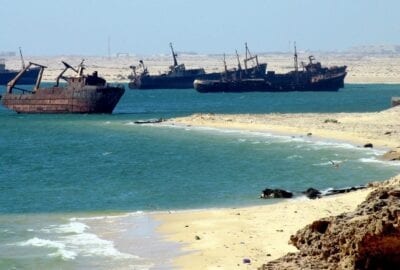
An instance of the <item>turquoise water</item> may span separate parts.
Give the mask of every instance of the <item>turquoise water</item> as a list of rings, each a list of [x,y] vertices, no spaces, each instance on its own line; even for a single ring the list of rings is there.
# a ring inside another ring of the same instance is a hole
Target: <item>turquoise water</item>
[[[400,85],[348,85],[338,93],[281,93],[199,94],[192,90],[127,91],[113,115],[19,115],[0,107],[0,268],[28,268],[65,269],[109,268],[126,269],[126,265],[132,265],[132,269],[162,269],[161,265],[168,267],[169,258],[177,254],[166,254],[164,250],[173,250],[153,231],[157,224],[139,211],[151,211],[251,205],[269,203],[258,199],[260,191],[266,187],[284,188],[298,193],[310,186],[321,189],[346,187],[388,178],[400,172],[400,165],[378,161],[377,157],[383,151],[360,148],[343,143],[315,141],[302,137],[279,136],[262,133],[181,127],[133,125],[133,120],[140,119],[180,116],[200,112],[231,113],[306,112],[361,112],[382,110],[390,107],[390,97],[400,95]],[[147,249],[138,248],[138,244],[127,245],[127,238],[133,243],[146,242]],[[340,169],[332,167],[329,160],[341,162]]]

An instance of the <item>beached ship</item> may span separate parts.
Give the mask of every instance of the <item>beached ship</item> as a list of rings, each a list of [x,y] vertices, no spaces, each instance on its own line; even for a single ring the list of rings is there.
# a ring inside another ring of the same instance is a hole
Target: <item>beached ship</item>
[[[344,87],[344,80],[347,74],[347,66],[343,66],[323,67],[320,62],[312,62],[316,59],[311,55],[309,58],[309,64],[301,63],[303,70],[299,70],[297,50],[295,46],[294,59],[294,70],[283,74],[278,74],[273,71],[267,71],[266,79],[271,85],[271,89],[274,91],[338,91],[339,89]]]
[[[169,71],[166,73],[158,75],[151,75],[141,59],[139,62],[139,67],[131,66],[132,74],[129,78],[130,78],[129,88],[134,89],[192,89],[194,80],[198,79],[209,80],[218,80],[222,77],[220,72],[210,73],[206,73],[203,68],[191,69],[187,69],[184,64],[178,64],[177,55],[174,50],[172,44],[170,44],[173,60],[173,65],[169,67]],[[252,57],[246,43],[246,55],[245,64],[246,66],[248,61],[256,60],[258,64],[254,67],[246,68],[246,72],[242,75],[249,77],[256,75],[265,75],[267,64],[259,64],[257,56]]]
[[[56,79],[56,83],[53,87],[43,88],[40,85],[45,66],[33,63],[31,63],[19,72],[16,77],[9,82],[7,86],[7,91],[3,95],[1,99],[4,106],[19,113],[111,113],[119,101],[125,90],[123,86],[111,86],[107,84],[105,79],[98,77],[97,70],[91,75],[83,75],[84,66],[82,61],[77,70],[63,61],[65,68]],[[15,86],[23,75],[31,66],[35,66],[39,68],[39,73],[32,91]],[[69,69],[74,71],[77,75],[68,77],[63,75]],[[60,79],[66,80],[66,85],[60,85]],[[15,89],[21,91],[21,93],[14,93]]]
[[[5,85],[10,81],[17,75],[19,71],[17,70],[11,70],[7,69],[5,63],[5,59],[1,58],[3,59],[0,59],[0,85]],[[26,70],[26,71],[22,77],[20,78],[18,83],[22,85],[30,85],[34,84],[39,73],[40,69],[41,68],[33,68]],[[25,64],[22,55],[21,48],[20,53],[22,65],[23,70],[25,68]]]
[[[236,50],[236,54],[238,63],[238,68],[230,71],[227,68],[225,57],[225,55],[223,60],[224,64],[224,72],[219,80],[212,80],[196,79],[193,84],[195,89],[199,92],[203,93],[214,92],[244,92],[261,91],[265,91],[270,88],[270,84],[265,80],[265,74],[252,73],[248,73],[247,62],[247,56],[245,62],[245,67],[246,68],[242,69],[238,53]],[[258,59],[256,62],[256,68],[258,65]]]
[[[307,64],[302,63],[303,70],[299,70],[296,46],[295,48],[294,59],[294,70],[284,74],[277,74],[273,71],[268,71],[266,75],[255,77],[250,79],[244,78],[238,76],[229,78],[228,76],[219,80],[195,80],[194,87],[198,92],[208,93],[213,92],[239,92],[262,91],[269,91],[273,92],[284,91],[338,91],[339,89],[344,87],[344,79],[347,74],[346,70],[346,66],[323,67],[320,62],[312,62],[315,60],[313,56],[309,56],[309,63]]]

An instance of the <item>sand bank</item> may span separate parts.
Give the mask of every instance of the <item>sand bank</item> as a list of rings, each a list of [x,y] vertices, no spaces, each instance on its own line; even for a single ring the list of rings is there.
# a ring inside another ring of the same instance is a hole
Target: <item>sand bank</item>
[[[400,147],[400,126],[399,122],[400,110],[400,106],[380,112],[364,113],[307,113],[285,114],[274,113],[270,114],[237,114],[233,115],[217,114],[197,114],[186,117],[171,119],[166,123],[173,124],[189,125],[200,127],[209,127],[226,129],[230,129],[287,134],[297,136],[307,136],[307,134],[317,138],[344,141],[348,142],[361,146],[368,143],[372,143],[374,147],[387,148],[393,148]]]

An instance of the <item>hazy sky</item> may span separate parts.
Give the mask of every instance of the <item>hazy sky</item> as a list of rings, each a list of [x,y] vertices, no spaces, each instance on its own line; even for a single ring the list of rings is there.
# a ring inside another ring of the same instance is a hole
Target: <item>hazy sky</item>
[[[242,50],[243,43],[247,41],[252,50],[257,52],[276,51],[288,51],[290,41],[296,40],[299,48],[305,50],[340,50],[359,45],[386,44],[400,44],[400,0],[205,0],[111,0],[0,0],[0,51],[16,51],[21,45],[27,55],[45,55],[74,54],[107,55],[107,40],[110,36],[112,53],[123,52],[142,54],[169,53],[169,41],[174,43],[176,50],[210,53],[234,52],[235,48]]]

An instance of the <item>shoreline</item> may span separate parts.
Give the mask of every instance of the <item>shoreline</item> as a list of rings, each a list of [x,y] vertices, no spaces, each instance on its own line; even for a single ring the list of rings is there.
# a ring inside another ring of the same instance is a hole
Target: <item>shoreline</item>
[[[233,133],[235,132],[239,133],[244,132],[249,135],[256,135],[260,134],[260,136],[265,135],[269,136],[273,138],[289,138],[295,140],[300,140],[304,142],[315,143],[325,143],[335,145],[347,145],[355,149],[369,149],[360,144],[354,141],[338,138],[323,137],[317,135],[307,136],[307,134],[302,134],[299,132],[294,132],[290,133],[290,131],[286,132],[281,132],[274,130],[266,130],[262,129],[258,130],[253,130],[242,128],[229,128],[221,127],[217,126],[213,127],[202,125],[189,125],[181,123],[168,122],[168,120],[160,124],[156,124],[163,127],[178,128],[184,129],[191,128],[194,130],[205,131],[212,131],[221,132],[228,131]],[[373,151],[378,151],[383,153],[391,149],[390,147],[386,146],[378,145],[374,145],[374,148],[369,148]]]
[[[391,178],[368,184],[367,188],[346,193],[328,196],[313,200],[305,197],[298,197],[265,204],[239,207],[225,207],[166,211],[146,212],[143,213],[161,224],[156,229],[156,233],[161,234],[163,241],[180,244],[179,256],[172,258],[172,265],[178,269],[256,269],[265,263],[279,258],[290,252],[298,252],[296,248],[289,243],[290,236],[295,234],[300,229],[316,220],[331,216],[335,216],[355,210],[358,205],[363,202],[368,195],[379,186],[390,184],[394,178],[400,180],[400,174]],[[251,264],[243,263],[243,259],[250,259]]]
[[[374,188],[367,188],[353,192],[325,197],[315,200],[305,199],[296,199],[269,204],[234,208],[224,208],[167,212],[148,214],[153,218],[161,223],[157,230],[168,241],[181,244],[183,254],[173,259],[173,265],[181,269],[255,269],[263,263],[279,258],[289,252],[297,252],[296,248],[288,243],[290,236],[306,225],[317,219],[335,215],[354,210]],[[242,263],[245,258],[252,260],[250,265]]]
[[[315,200],[297,198],[270,204],[232,208],[179,211],[165,213],[149,214],[161,223],[157,231],[164,235],[167,241],[181,243],[184,254],[174,259],[174,266],[180,269],[256,269],[264,263],[278,258],[290,252],[297,252],[296,248],[288,243],[290,236],[306,225],[320,218],[338,215],[345,212],[353,211],[375,187],[365,189],[343,194],[325,197]],[[210,128],[278,134],[284,136],[293,136],[320,141],[348,143],[356,147],[368,143],[373,143],[374,149],[383,150],[400,146],[400,142],[397,137],[390,140],[378,138],[386,128],[392,128],[400,109],[394,108],[385,111],[373,113],[278,114],[248,115],[197,114],[187,117],[183,117],[167,120],[164,124],[179,127]],[[340,131],[335,123],[320,123],[325,118],[338,118]],[[394,126],[394,134],[400,132],[399,127]],[[250,259],[250,264],[243,263],[243,259]],[[325,124],[331,127],[324,130]],[[313,134],[307,137],[308,132]],[[313,123],[309,125],[311,119]]]
[[[398,106],[380,112],[348,113],[281,113],[259,114],[195,114],[185,117],[180,117],[167,120],[163,124],[174,126],[212,128],[227,130],[234,130],[270,133],[285,136],[295,136],[315,138],[324,140],[341,142],[363,147],[366,143],[372,143],[374,148],[389,149],[400,147],[400,141],[396,135],[400,133],[400,126],[396,122],[396,118],[400,112],[400,107]]]

